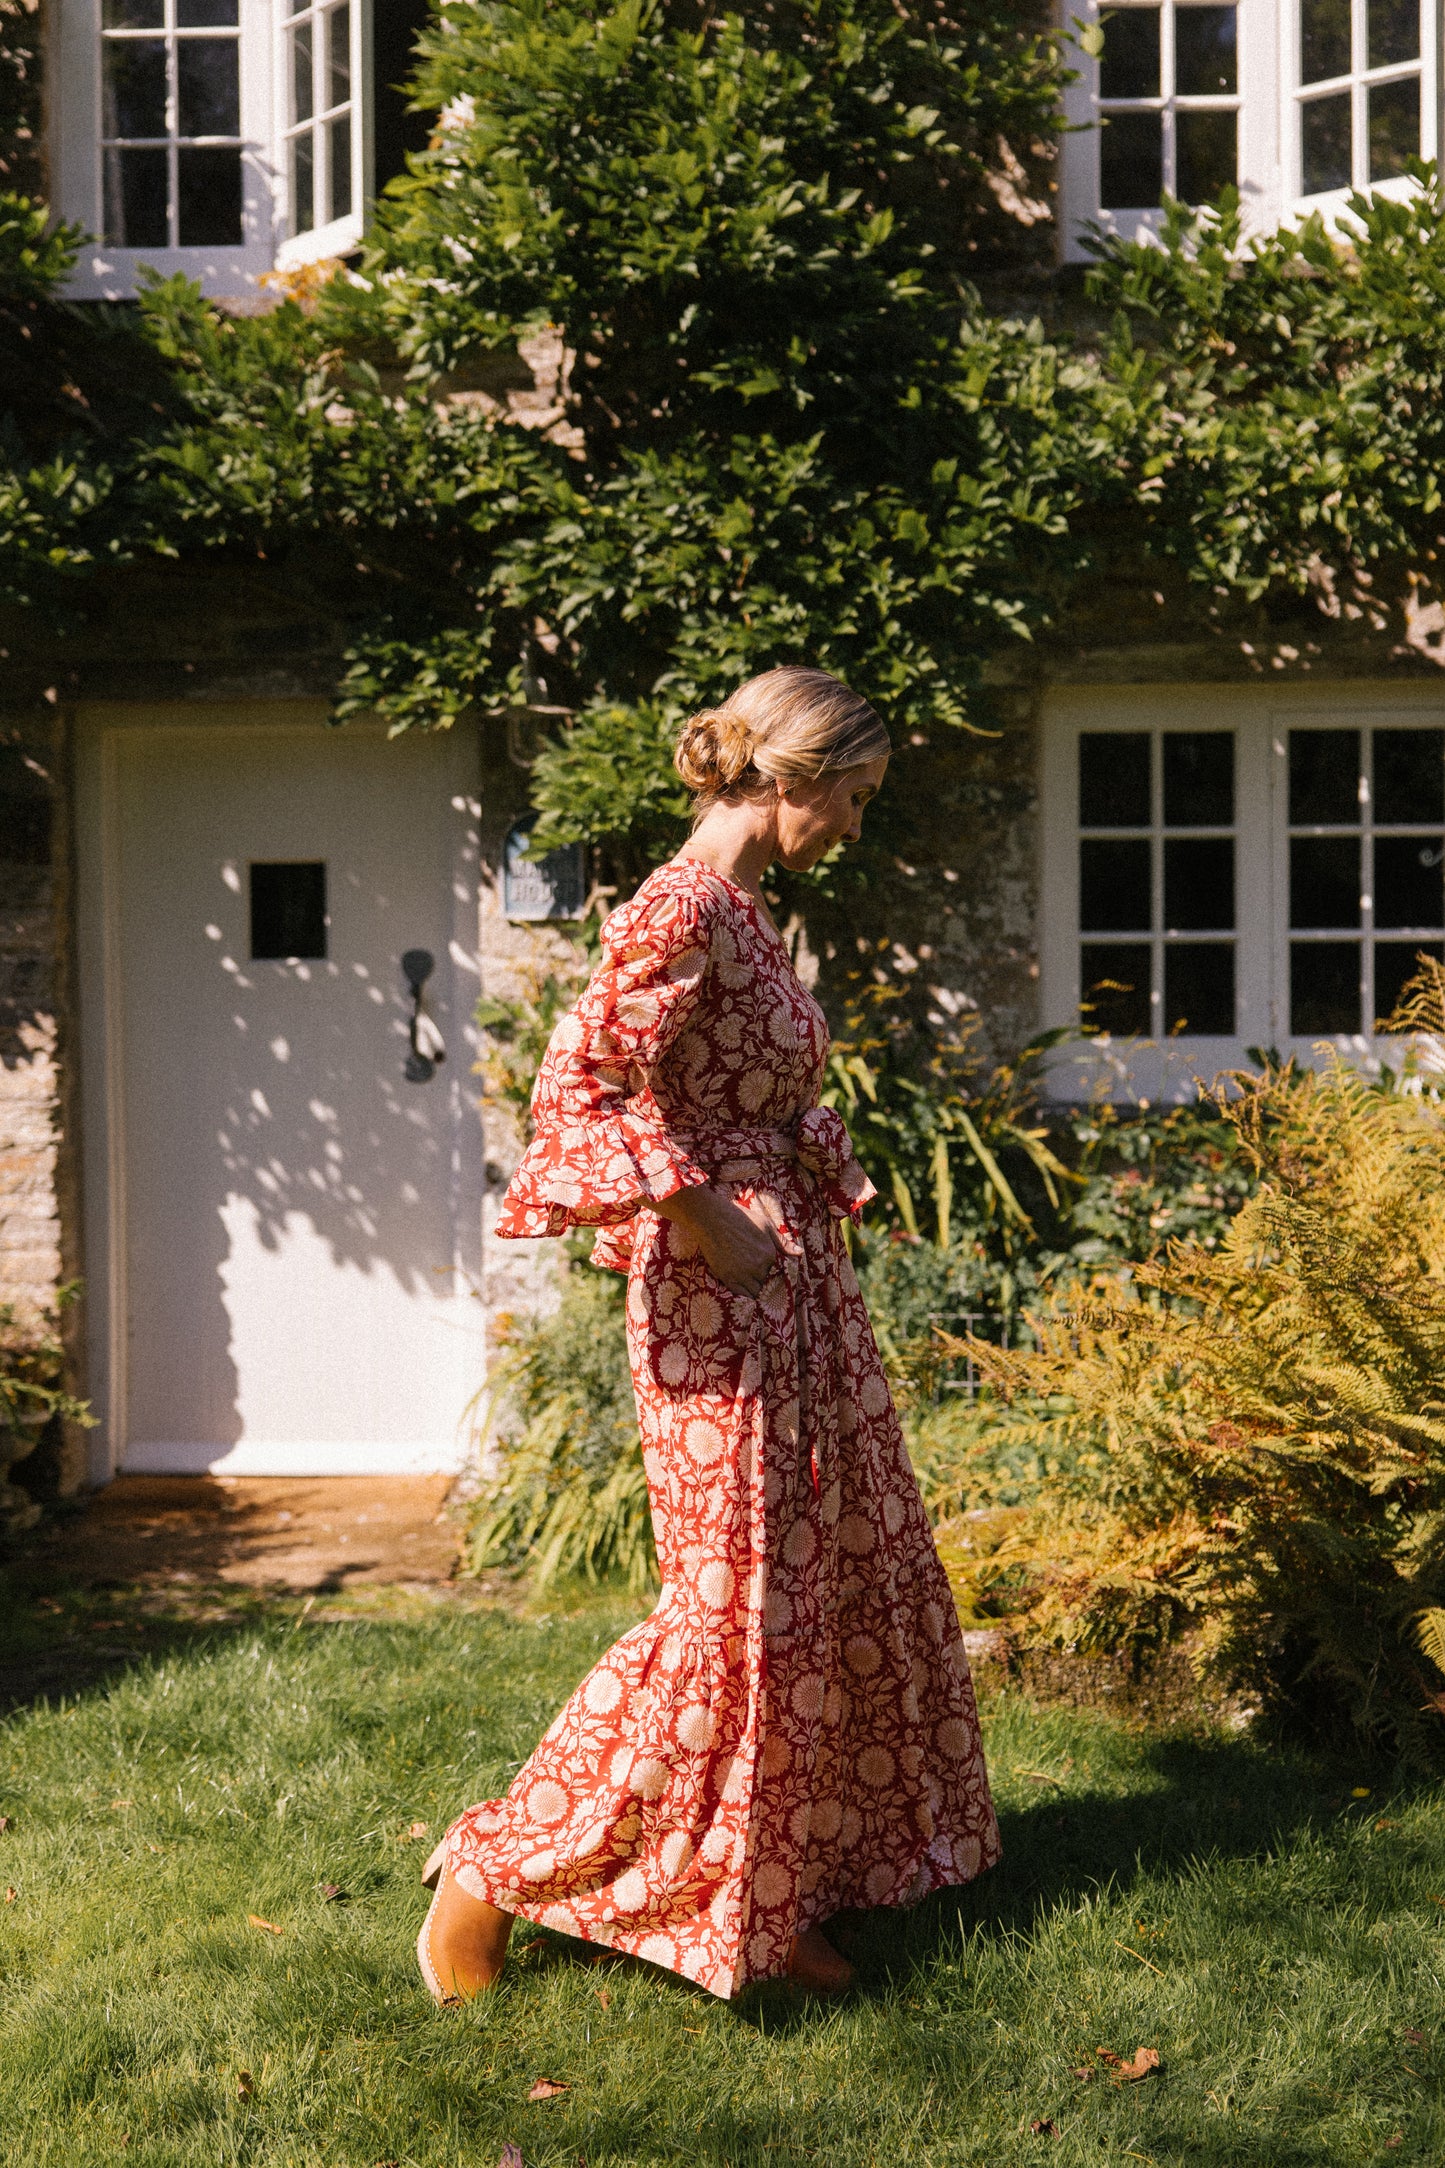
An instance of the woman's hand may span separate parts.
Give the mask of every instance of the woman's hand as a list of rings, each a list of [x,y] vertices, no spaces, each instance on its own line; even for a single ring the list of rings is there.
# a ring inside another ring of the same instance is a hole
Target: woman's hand
[[[713,1275],[735,1292],[755,1299],[776,1263],[782,1248],[759,1203],[748,1209],[710,1187],[693,1187],[682,1191],[651,1208],[690,1233]]]

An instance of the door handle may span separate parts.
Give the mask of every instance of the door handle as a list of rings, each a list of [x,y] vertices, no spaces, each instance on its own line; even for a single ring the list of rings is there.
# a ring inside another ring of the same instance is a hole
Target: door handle
[[[406,951],[401,958],[401,967],[412,999],[412,1010],[409,1026],[409,1051],[404,1070],[406,1081],[422,1084],[432,1078],[436,1066],[446,1059],[443,1038],[436,1024],[423,1010],[423,990],[436,965],[432,952],[419,948]]]

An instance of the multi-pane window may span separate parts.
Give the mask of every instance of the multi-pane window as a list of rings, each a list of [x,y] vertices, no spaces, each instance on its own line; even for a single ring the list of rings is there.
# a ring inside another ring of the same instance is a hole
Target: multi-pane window
[[[288,112],[286,150],[292,235],[304,235],[351,216],[357,208],[356,160],[353,154],[354,81],[350,0],[333,0],[333,4],[291,5],[285,33]]]
[[[1079,908],[1079,983],[1092,1025],[1121,1036],[1230,1036],[1236,1031],[1235,736],[1231,730],[1085,730],[1078,739]]]
[[[1238,87],[1237,6],[1212,4],[1212,0],[1156,0],[1156,5],[1131,0],[1104,16],[1098,66],[1100,207],[1108,211],[1157,208],[1165,191],[1192,205],[1206,202],[1238,177]]]
[[[1401,175],[1422,149],[1421,0],[1298,0],[1298,109],[1300,193],[1307,196],[1368,185]]]
[[[239,0],[103,0],[101,74],[104,237],[111,246],[131,248],[232,247],[242,241],[242,184],[240,123]]]
[[[1437,727],[1292,728],[1288,740],[1289,1031],[1296,1037],[1368,1033],[1393,1010],[1422,950],[1445,960],[1445,731]]]

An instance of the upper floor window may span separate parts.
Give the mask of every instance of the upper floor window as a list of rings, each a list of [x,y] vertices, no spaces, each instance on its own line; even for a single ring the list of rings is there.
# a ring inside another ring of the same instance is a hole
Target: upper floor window
[[[103,228],[107,243],[124,248],[233,247],[242,242],[242,160],[240,102],[239,0],[104,0],[101,37]]]
[[[1410,160],[1438,156],[1441,28],[1437,7],[1422,0],[1088,0],[1073,0],[1081,30],[1076,79],[1065,92],[1068,129],[1062,143],[1061,204],[1064,253],[1084,257],[1090,225],[1136,241],[1159,231],[1166,194],[1191,205],[1207,205],[1228,182],[1238,185],[1245,231],[1267,232],[1317,209],[1337,218],[1352,189],[1408,190]]]
[[[1155,209],[1166,191],[1188,203],[1203,203],[1237,178],[1239,85],[1237,6],[1205,0],[1131,0],[1106,17],[1098,66],[1100,207],[1115,210]]]
[[[305,0],[287,0],[288,18],[284,26],[285,156],[288,239],[303,246],[285,252],[296,257],[315,234],[350,223],[360,210],[357,185],[361,163],[357,103],[354,96],[360,55],[353,52],[354,18],[349,0],[308,6]]]
[[[1368,186],[1400,176],[1422,149],[1422,0],[1299,0],[1296,107],[1300,195],[1305,197]]]
[[[405,89],[417,36],[428,19],[428,0],[55,0],[58,56],[50,81],[61,86],[49,118],[57,209],[97,239],[82,259],[72,290],[80,294],[129,295],[143,266],[195,275],[212,294],[242,297],[268,269],[342,253],[359,241],[369,200],[428,139],[428,117],[408,113]]]

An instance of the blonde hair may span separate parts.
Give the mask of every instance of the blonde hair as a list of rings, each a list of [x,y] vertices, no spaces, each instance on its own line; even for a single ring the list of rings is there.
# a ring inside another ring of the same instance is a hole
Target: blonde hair
[[[696,818],[721,801],[735,801],[888,757],[892,747],[884,725],[870,705],[830,673],[817,669],[784,665],[755,676],[732,693],[720,707],[694,715],[682,727],[673,757],[678,773],[697,799]]]

